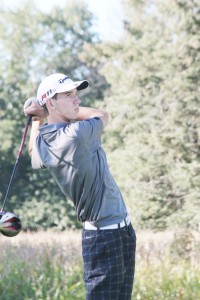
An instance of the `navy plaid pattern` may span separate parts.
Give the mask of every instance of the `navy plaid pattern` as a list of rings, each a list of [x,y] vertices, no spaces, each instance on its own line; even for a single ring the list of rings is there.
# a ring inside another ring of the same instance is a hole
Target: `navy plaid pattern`
[[[135,265],[135,258],[136,238],[134,230],[130,224],[122,228],[109,230],[87,230],[83,229],[82,234],[82,251],[84,263],[84,278],[86,290],[86,300],[130,300],[131,298],[134,277]]]

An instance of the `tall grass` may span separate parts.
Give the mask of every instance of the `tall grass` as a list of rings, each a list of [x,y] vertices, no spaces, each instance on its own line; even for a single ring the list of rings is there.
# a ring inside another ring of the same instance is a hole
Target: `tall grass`
[[[132,299],[143,300],[195,300],[200,299],[200,250],[199,246],[200,244],[199,235],[191,232],[183,231],[176,234],[167,232],[154,234],[152,233],[141,233],[138,244],[137,255],[136,277],[134,286],[133,297]]]
[[[44,232],[38,233],[22,233],[18,236],[14,238],[0,238],[1,249],[0,268],[0,300],[30,300],[35,299],[40,300],[51,300],[58,299],[62,300],[71,299],[84,299],[84,291],[82,279],[81,256],[80,237],[80,233],[76,232],[54,233]]]
[[[85,300],[85,293],[83,279],[83,272],[81,252],[81,234],[79,231],[75,232],[70,231],[61,233],[52,232],[29,233],[20,233],[17,237],[13,238],[0,237],[0,248],[1,252],[0,261],[0,300]],[[200,260],[199,237],[193,234],[187,235],[185,233],[177,236],[169,232],[162,233],[142,232],[137,234],[138,241],[137,246],[136,271],[133,295],[132,299],[141,300],[195,300],[200,299]]]

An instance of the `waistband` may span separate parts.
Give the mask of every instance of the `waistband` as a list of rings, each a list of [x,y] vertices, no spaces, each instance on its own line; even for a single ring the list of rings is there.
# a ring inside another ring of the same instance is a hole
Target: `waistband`
[[[97,227],[93,225],[88,221],[84,222],[83,224],[83,228],[87,230],[100,230],[117,229],[122,228],[129,225],[130,223],[130,217],[128,214],[121,223],[118,223],[102,227]]]

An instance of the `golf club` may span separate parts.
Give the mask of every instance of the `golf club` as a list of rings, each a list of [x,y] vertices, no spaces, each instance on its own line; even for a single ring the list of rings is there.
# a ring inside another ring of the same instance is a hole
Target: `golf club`
[[[10,212],[0,211],[0,232],[4,235],[8,237],[12,237],[17,235],[20,231],[22,226],[21,227],[21,222],[19,218],[15,214]]]
[[[12,184],[17,168],[19,160],[22,154],[22,152],[26,138],[28,130],[29,127],[32,119],[32,115],[27,116],[27,122],[24,130],[20,146],[18,152],[15,164],[12,173],[10,180],[4,199],[2,207],[0,211],[0,231],[3,235],[11,237],[16,235],[20,232],[21,228],[21,222],[19,218],[13,213],[4,211],[4,208],[10,191]]]

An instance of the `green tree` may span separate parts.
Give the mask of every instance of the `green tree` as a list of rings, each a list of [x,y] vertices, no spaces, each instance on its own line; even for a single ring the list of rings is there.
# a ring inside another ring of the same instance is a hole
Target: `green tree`
[[[125,6],[124,34],[120,43],[100,45],[93,52],[94,60],[103,65],[102,73],[106,78],[111,87],[110,94],[106,99],[107,108],[111,115],[111,121],[104,137],[104,142],[107,149],[109,162],[116,178],[128,202],[133,221],[139,228],[164,228],[177,225],[189,227],[197,229],[200,223],[200,219],[198,211],[200,178],[198,174],[200,166],[199,155],[200,146],[199,135],[199,126],[200,100],[199,96],[200,46],[199,32],[200,28],[199,13],[199,1],[153,0],[136,1],[126,0]]]

